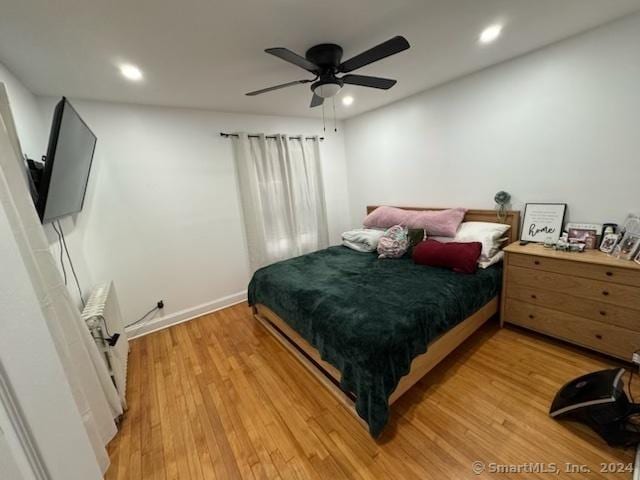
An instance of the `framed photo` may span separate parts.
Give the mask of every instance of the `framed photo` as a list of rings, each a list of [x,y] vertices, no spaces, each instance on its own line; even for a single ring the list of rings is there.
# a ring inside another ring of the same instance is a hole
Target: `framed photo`
[[[598,236],[602,235],[603,231],[603,225],[594,223],[580,223],[570,222],[565,225],[565,231],[572,229],[594,230]]]
[[[614,253],[618,258],[626,260],[632,260],[636,255],[640,246],[640,235],[626,233],[622,239],[615,248]]]
[[[597,242],[597,230],[577,228],[568,228],[568,239],[570,243],[584,243],[586,249],[592,249],[596,248]]]
[[[527,203],[525,207],[523,226],[521,233],[521,240],[525,241],[542,243],[545,242],[556,243],[561,235],[567,205],[563,203]]]
[[[600,246],[600,250],[605,253],[610,254],[613,252],[620,239],[620,234],[613,233],[605,235]]]

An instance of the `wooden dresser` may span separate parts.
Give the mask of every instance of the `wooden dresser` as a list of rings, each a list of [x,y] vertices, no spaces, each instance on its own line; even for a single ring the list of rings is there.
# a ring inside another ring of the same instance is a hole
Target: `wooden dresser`
[[[632,353],[640,348],[640,266],[634,262],[616,259],[599,251],[589,250],[582,253],[559,252],[536,244],[521,245],[517,242],[505,248],[504,273],[501,312],[501,323],[511,323],[631,362]]]

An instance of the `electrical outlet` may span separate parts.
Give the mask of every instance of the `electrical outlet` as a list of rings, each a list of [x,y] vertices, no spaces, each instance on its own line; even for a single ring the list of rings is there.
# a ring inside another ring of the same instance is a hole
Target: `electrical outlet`
[[[635,365],[640,365],[640,352],[634,352],[632,356],[632,363],[637,364]]]

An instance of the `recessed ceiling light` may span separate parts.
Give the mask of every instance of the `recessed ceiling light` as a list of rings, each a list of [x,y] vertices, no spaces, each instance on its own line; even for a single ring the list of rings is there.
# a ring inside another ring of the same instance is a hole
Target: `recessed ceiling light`
[[[501,34],[503,26],[499,24],[494,24],[484,29],[481,33],[479,37],[479,42],[483,44],[488,44],[496,40]]]
[[[342,102],[344,106],[350,106],[354,102],[354,98],[351,96],[345,96],[342,98]]]
[[[120,71],[123,76],[129,80],[134,81],[138,81],[142,80],[143,76],[142,72],[139,68],[134,65],[128,64],[124,64],[120,66]]]

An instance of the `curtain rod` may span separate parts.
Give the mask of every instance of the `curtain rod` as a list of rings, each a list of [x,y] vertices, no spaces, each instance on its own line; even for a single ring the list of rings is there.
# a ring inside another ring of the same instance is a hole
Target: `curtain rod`
[[[238,134],[220,132],[220,136],[227,138],[230,137],[238,137]],[[278,138],[274,135],[265,135],[265,138],[273,139]],[[289,139],[302,139],[303,137],[301,136],[290,136]],[[259,135],[248,135],[249,138],[258,138],[261,136]],[[314,137],[304,137],[305,141],[306,140],[311,140],[316,138]],[[322,137],[318,137],[320,141],[322,141],[326,138]]]

